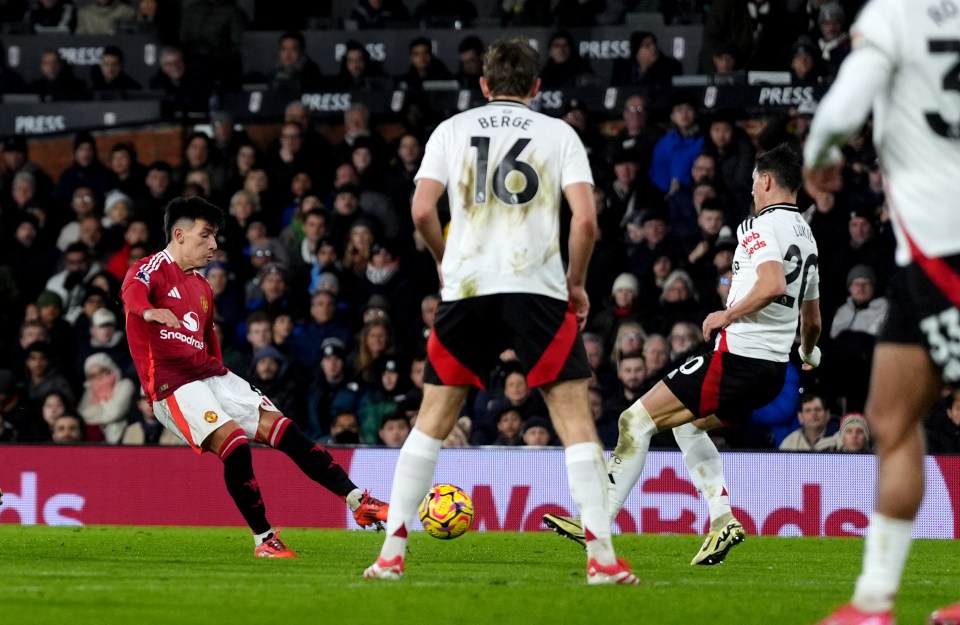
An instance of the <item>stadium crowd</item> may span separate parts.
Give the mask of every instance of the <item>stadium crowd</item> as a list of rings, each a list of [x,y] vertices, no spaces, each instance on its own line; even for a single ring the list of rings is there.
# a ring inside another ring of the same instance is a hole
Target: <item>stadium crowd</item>
[[[125,96],[144,87],[161,93],[168,117],[189,111],[209,115],[209,133],[186,126],[181,160],[141,163],[133,145],[79,131],[73,138],[73,163],[62,172],[46,171],[30,159],[30,143],[20,135],[4,139],[0,169],[0,442],[101,441],[110,444],[176,444],[179,440],[160,426],[140,392],[125,336],[118,288],[130,263],[163,247],[162,209],[173,196],[202,196],[223,207],[228,216],[216,259],[204,271],[214,291],[225,364],[254,383],[315,441],[400,447],[419,408],[427,339],[439,300],[436,264],[414,232],[409,203],[424,144],[443,113],[419,106],[396,117],[403,130],[382,135],[364,104],[352,104],[343,115],[341,139],[329,142],[298,96],[318,89],[359,90],[384,79],[414,95],[426,81],[451,79],[475,88],[485,42],[468,35],[458,48],[459,66],[452,70],[433,54],[429,37],[411,36],[409,71],[387,78],[362,43],[347,44],[339,76],[324,75],[306,53],[301,29],[309,22],[302,3],[290,2],[288,14],[256,1],[251,24],[233,1],[141,2],[40,0],[2,5],[6,32],[101,34],[134,30],[151,33],[163,44],[157,73],[145,87],[123,72],[123,50],[108,45],[87,80],[75,75],[55,50],[42,55],[40,79],[28,82],[0,62],[0,94],[27,92],[51,101]],[[723,306],[730,282],[736,226],[751,213],[751,176],[755,153],[786,141],[801,145],[814,108],[808,105],[746,125],[744,111],[724,110],[704,115],[690,98],[670,87],[681,65],[659,47],[655,32],[637,31],[630,38],[630,57],[615,62],[611,76],[596,76],[566,27],[622,23],[624,12],[646,2],[568,1],[503,0],[492,7],[503,26],[558,26],[544,55],[543,88],[610,84],[628,90],[618,119],[601,119],[577,100],[566,101],[562,115],[585,142],[594,172],[600,231],[586,286],[593,305],[583,338],[594,374],[590,404],[605,448],[616,443],[618,415],[680,361],[707,346],[699,327],[706,314]],[[796,352],[778,400],[750,415],[748,427],[712,433],[721,448],[869,451],[869,430],[862,416],[875,338],[886,315],[885,289],[894,270],[894,242],[869,126],[846,146],[845,190],[836,194],[801,195],[800,207],[818,242],[824,324],[822,367],[801,372]],[[660,2],[665,24],[703,23],[701,71],[735,83],[749,70],[789,70],[793,85],[827,86],[851,46],[846,28],[862,2],[715,0],[705,14],[702,2]],[[447,445],[543,445],[555,442],[543,399],[531,389],[507,349],[502,364],[469,399]],[[261,146],[211,96],[240,87],[238,32],[250,27],[280,29],[275,71],[256,79],[291,97],[275,140]],[[398,0],[359,0],[349,19],[361,30],[411,22],[436,28],[477,19],[479,8],[468,0],[406,4]],[[931,452],[960,452],[960,393],[953,393],[927,419]],[[675,446],[670,435],[654,437],[654,446]]]

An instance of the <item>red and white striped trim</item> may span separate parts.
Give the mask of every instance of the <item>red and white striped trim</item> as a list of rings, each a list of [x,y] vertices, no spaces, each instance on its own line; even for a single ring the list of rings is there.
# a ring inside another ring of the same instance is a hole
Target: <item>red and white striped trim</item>
[[[219,458],[223,461],[240,445],[249,444],[242,429],[238,427],[229,434],[222,444],[218,453]]]
[[[286,430],[292,422],[288,418],[280,416],[282,417],[277,418],[271,428],[265,441],[263,441],[271,447],[276,447]]]

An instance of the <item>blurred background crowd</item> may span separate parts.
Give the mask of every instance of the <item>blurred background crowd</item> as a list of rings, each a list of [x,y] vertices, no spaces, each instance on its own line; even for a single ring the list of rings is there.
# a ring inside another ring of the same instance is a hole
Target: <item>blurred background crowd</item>
[[[723,306],[730,282],[736,227],[751,211],[751,176],[755,153],[787,141],[801,145],[817,102],[850,50],[849,25],[862,3],[809,0],[632,1],[628,0],[455,0],[327,2],[203,0],[91,0],[0,1],[1,32],[10,37],[62,35],[81,46],[84,36],[145,33],[157,42],[156,72],[143,85],[126,72],[123,47],[105,44],[89,67],[72,62],[55,46],[41,52],[38,68],[15,68],[8,46],[0,46],[0,95],[9,103],[160,101],[159,118],[133,132],[61,133],[53,151],[42,139],[12,132],[2,143],[0,189],[0,442],[179,443],[158,424],[142,394],[127,347],[118,289],[129,264],[164,247],[162,209],[173,196],[203,196],[228,214],[216,259],[203,271],[212,286],[225,364],[251,381],[314,439],[328,444],[402,445],[420,406],[426,343],[440,297],[434,262],[413,231],[409,204],[423,148],[436,124],[453,113],[421,95],[439,89],[475,91],[485,44],[471,27],[496,27],[515,35],[531,27],[553,29],[543,50],[542,88],[563,95],[555,111],[579,133],[592,163],[600,229],[587,283],[592,309],[583,338],[592,368],[591,409],[606,448],[616,443],[618,415],[680,361],[707,347],[699,327],[706,314]],[[743,418],[744,426],[713,433],[721,448],[870,451],[869,430],[863,416],[873,343],[888,309],[883,295],[894,269],[894,241],[869,125],[846,146],[845,189],[838,194],[801,195],[798,202],[818,241],[824,356],[821,368],[803,373],[795,359],[777,401]],[[546,408],[508,352],[464,407],[450,446],[556,444]],[[646,25],[695,26],[701,52],[689,73],[652,27],[633,30],[606,73],[596,71],[574,32],[629,26],[638,14]],[[407,71],[390,76],[365,43],[348,40],[339,51],[339,72],[327,73],[309,56],[304,32],[388,31],[406,43],[388,54],[410,57]],[[754,71],[785,75],[784,88],[809,88],[793,107],[711,107],[682,85],[747,86]],[[948,393],[926,421],[931,452],[960,452],[960,393]],[[318,115],[309,95],[379,91],[404,93],[403,106],[374,112],[357,97],[332,114]],[[243,120],[224,102],[254,86],[285,101],[281,119]],[[272,71],[246,72],[241,61],[243,37],[253,31],[275,31]],[[464,30],[454,54],[434,56],[433,33]],[[615,87],[616,105],[596,108],[580,95]],[[154,128],[176,128],[177,148],[158,151]],[[655,437],[654,446],[674,446],[670,435]]]

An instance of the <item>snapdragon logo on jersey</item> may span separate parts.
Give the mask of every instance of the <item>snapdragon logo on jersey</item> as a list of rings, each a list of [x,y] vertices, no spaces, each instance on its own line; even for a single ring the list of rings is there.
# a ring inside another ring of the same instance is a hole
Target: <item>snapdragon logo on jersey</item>
[[[760,239],[760,234],[754,230],[741,240],[741,245],[747,253],[751,256],[762,248],[766,247],[766,242]]]
[[[622,40],[585,40],[580,42],[579,46],[580,56],[585,58],[596,59],[617,59],[628,58],[630,54],[630,44],[629,40],[624,39]]]
[[[197,348],[199,350],[204,350],[205,342],[190,335],[184,334],[183,332],[162,328],[160,331],[160,338],[164,340],[176,340]],[[181,321],[184,328],[191,332],[198,332],[200,325],[198,315],[192,311],[185,314]]]

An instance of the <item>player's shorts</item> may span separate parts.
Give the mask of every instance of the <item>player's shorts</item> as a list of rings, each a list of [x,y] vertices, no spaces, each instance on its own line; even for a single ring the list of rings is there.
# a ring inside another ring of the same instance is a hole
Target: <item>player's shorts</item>
[[[923,267],[919,264],[913,263],[897,271],[892,280],[887,295],[889,302],[888,316],[878,337],[878,342],[922,345],[927,349],[931,359],[940,370],[944,381],[951,384],[960,383],[960,255],[926,260]]]
[[[280,412],[255,386],[232,372],[223,375],[206,378],[188,383],[176,389],[171,395],[154,403],[154,413],[158,420],[187,443],[198,453],[202,452],[201,445],[208,436],[229,421],[235,421],[250,439],[255,438],[260,416],[259,409]]]
[[[666,375],[662,380],[684,406],[699,419],[715,415],[726,425],[741,425],[748,420],[751,412],[770,403],[778,396],[784,386],[787,363],[747,357],[728,352],[712,351],[697,355]]]
[[[487,295],[440,303],[427,346],[428,358],[425,371],[425,382],[437,385],[472,385],[485,388],[484,380],[499,362],[499,356],[506,348],[514,350],[526,375],[528,386],[533,387],[557,381],[589,378],[591,373],[578,328],[575,314],[568,302],[540,295],[520,293]]]

